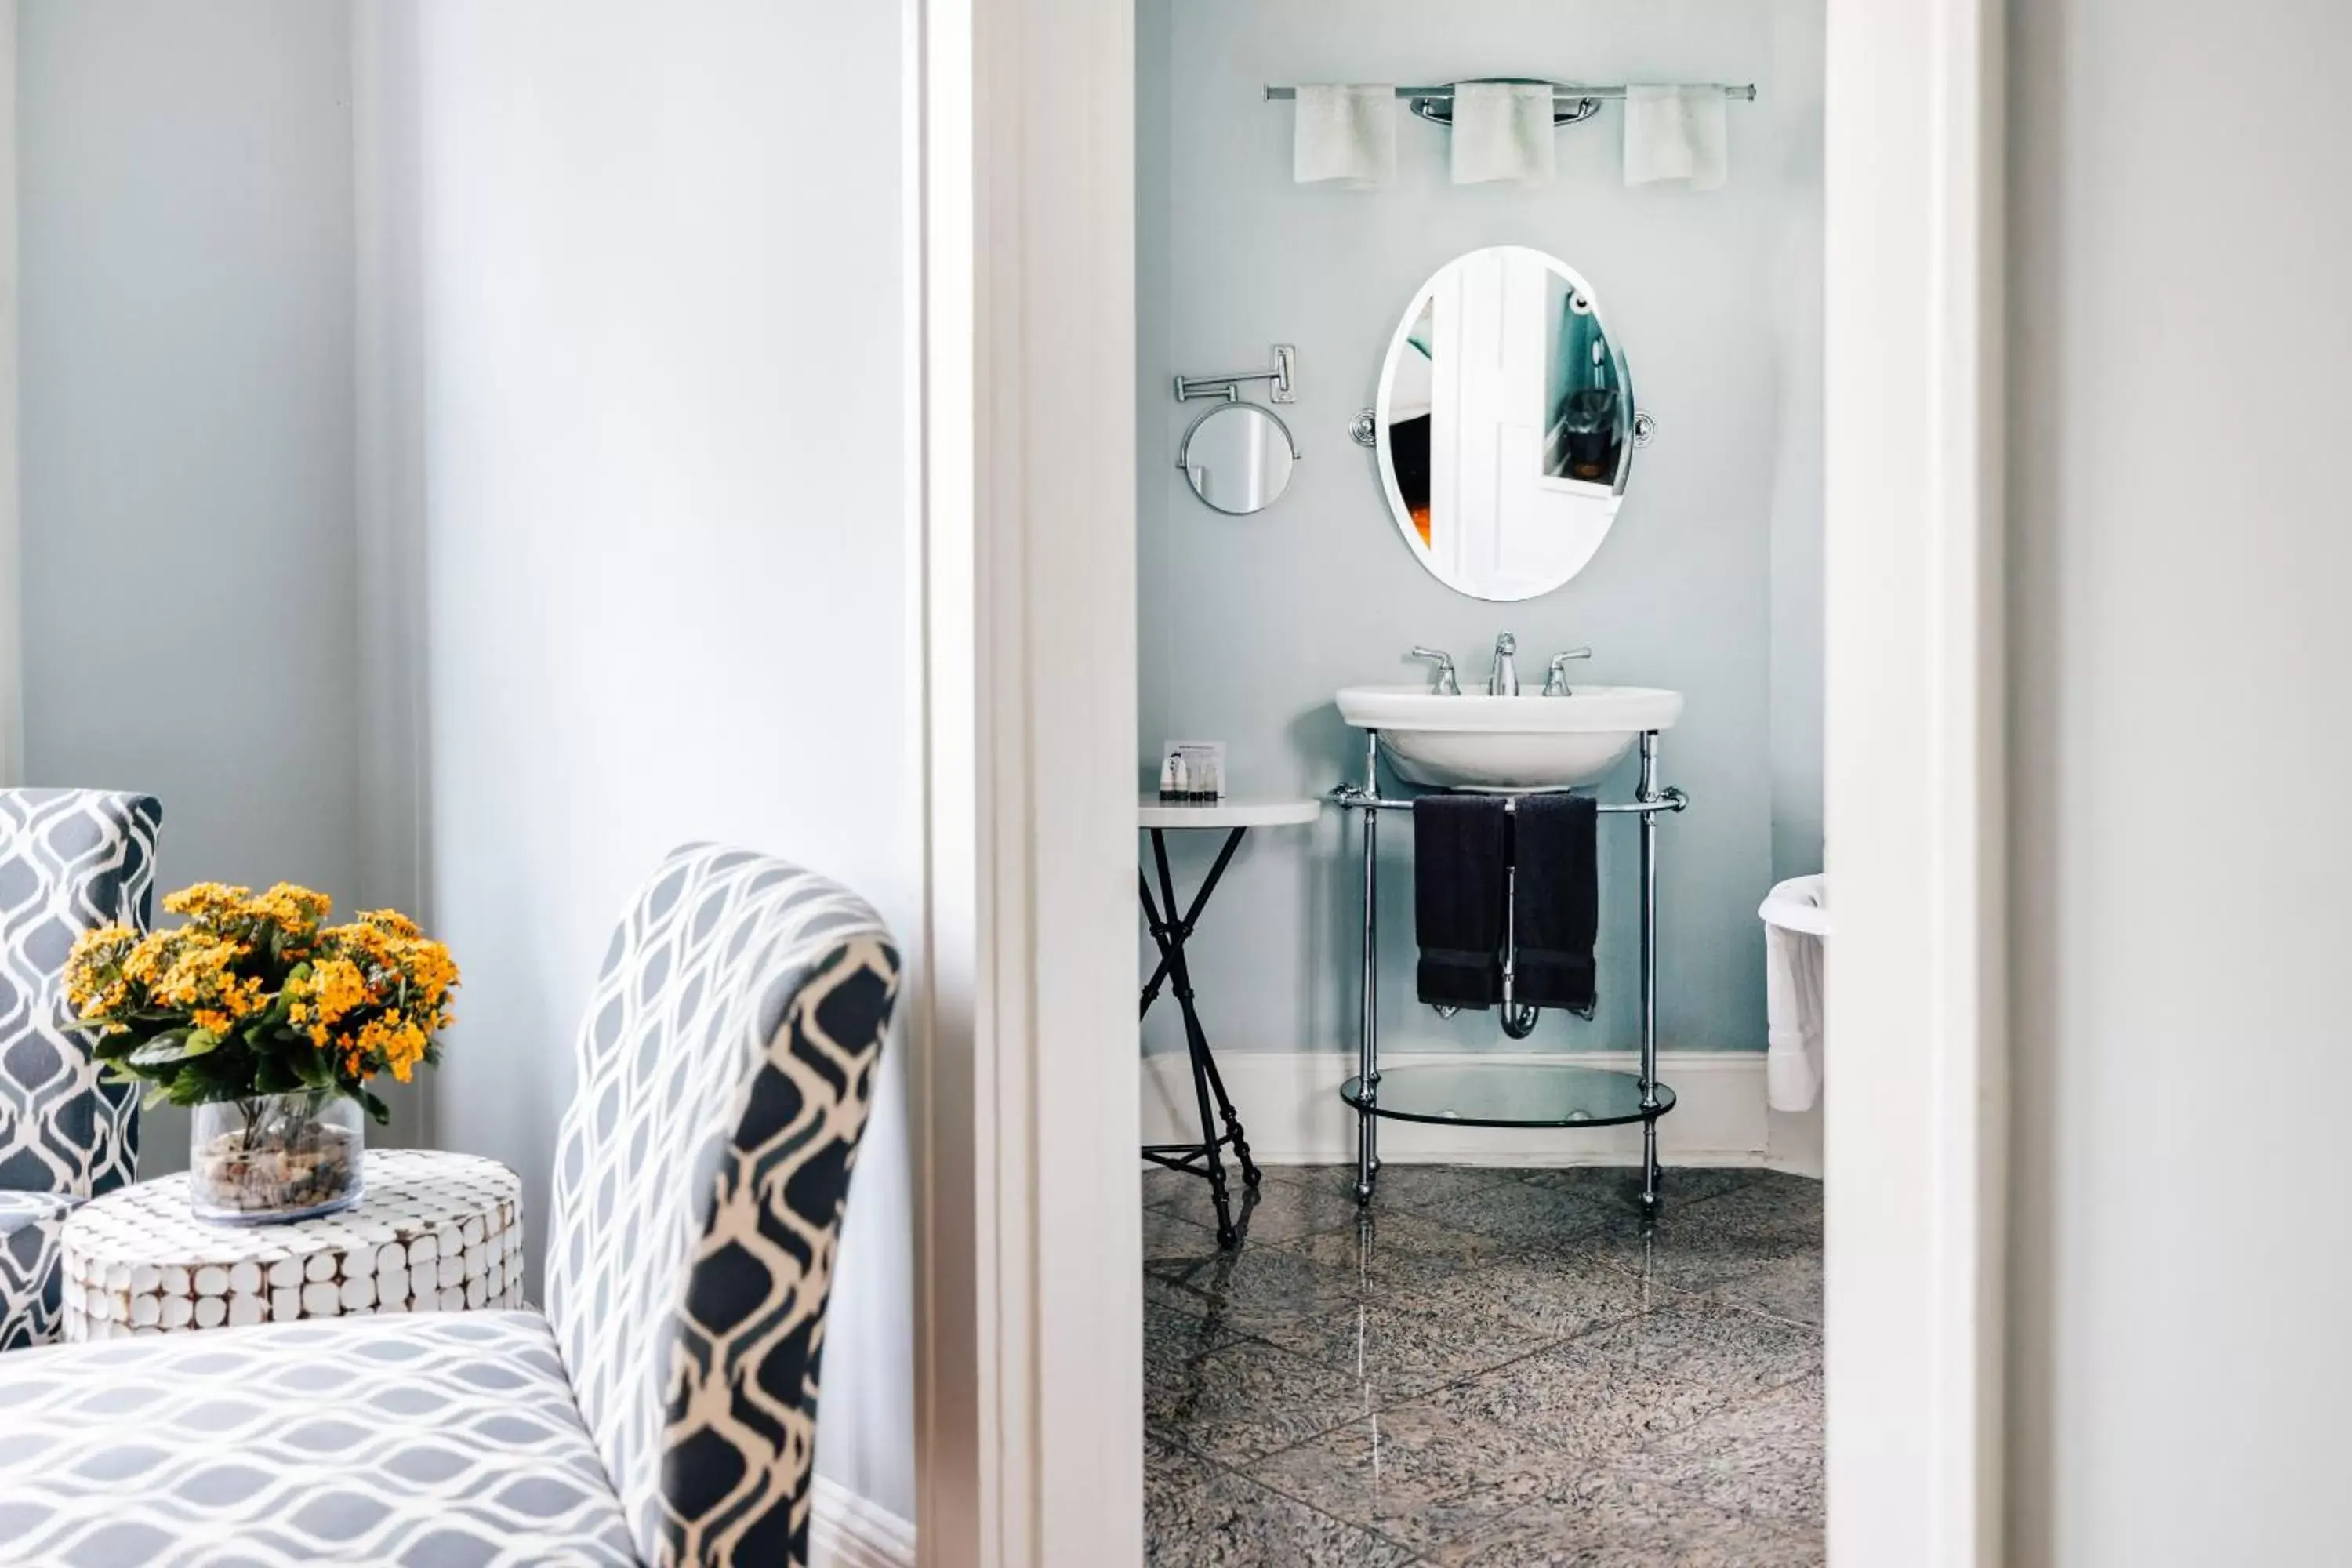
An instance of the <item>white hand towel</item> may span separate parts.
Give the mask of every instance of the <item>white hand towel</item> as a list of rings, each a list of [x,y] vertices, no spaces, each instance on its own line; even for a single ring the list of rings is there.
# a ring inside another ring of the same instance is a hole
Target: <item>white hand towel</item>
[[[1454,84],[1451,143],[1452,178],[1456,184],[1497,182],[1531,185],[1549,183],[1554,177],[1556,160],[1552,88],[1547,84],[1465,82]]]
[[[1768,1102],[1771,1110],[1790,1113],[1812,1108],[1823,1083],[1824,941],[1827,933],[1826,878],[1818,875],[1784,881],[1773,889],[1758,911],[1767,925]]]
[[[1367,188],[1385,183],[1392,174],[1395,161],[1397,109],[1392,86],[1384,84],[1307,84],[1297,88],[1293,177],[1297,184],[1337,183],[1347,188]]]
[[[1727,95],[1717,86],[1633,86],[1627,87],[1623,147],[1624,182],[1629,185],[1683,181],[1698,189],[1718,189],[1727,179]]]

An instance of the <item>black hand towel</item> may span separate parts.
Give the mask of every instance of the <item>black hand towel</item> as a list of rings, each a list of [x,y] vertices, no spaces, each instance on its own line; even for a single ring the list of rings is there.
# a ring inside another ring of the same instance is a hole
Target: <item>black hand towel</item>
[[[1517,803],[1514,859],[1515,1003],[1559,1008],[1591,1017],[1595,1001],[1594,949],[1598,917],[1596,805],[1591,796],[1559,794],[1522,796]]]
[[[1465,795],[1425,795],[1413,803],[1416,942],[1420,950],[1416,982],[1421,1001],[1435,1005],[1485,1009],[1499,998],[1507,894],[1508,817],[1501,797]]]

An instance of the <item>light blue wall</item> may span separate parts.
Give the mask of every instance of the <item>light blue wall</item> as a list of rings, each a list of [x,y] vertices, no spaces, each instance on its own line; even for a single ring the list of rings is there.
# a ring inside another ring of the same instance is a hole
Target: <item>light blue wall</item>
[[[1663,746],[1664,778],[1690,791],[1695,807],[1662,832],[1662,1041],[1671,1048],[1762,1047],[1762,937],[1753,910],[1775,875],[1816,868],[1819,852],[1821,0],[1626,5],[1538,0],[1268,6],[1247,0],[1142,0],[1139,31],[1141,473],[1139,778],[1165,739],[1224,739],[1237,793],[1319,793],[1360,771],[1360,735],[1339,722],[1330,695],[1343,684],[1414,679],[1400,656],[1416,641],[1449,647],[1474,681],[1499,629],[1518,634],[1523,670],[1577,643],[1595,647],[1589,679],[1679,688],[1688,707]],[[1618,524],[1590,568],[1558,593],[1518,605],[1486,605],[1449,592],[1413,561],[1384,508],[1372,456],[1348,439],[1350,416],[1369,404],[1396,318],[1423,279],[1454,254],[1504,242],[1557,253],[1591,280],[1625,349],[1639,404],[1662,420],[1661,441],[1640,457]],[[1624,188],[1619,174],[1621,111],[1560,132],[1559,183],[1532,193],[1449,184],[1443,132],[1406,118],[1396,180],[1377,193],[1297,187],[1290,181],[1291,112],[1260,99],[1265,83],[1429,80],[1501,73],[1603,80],[1756,80],[1761,101],[1731,108],[1732,183],[1717,193]],[[1234,868],[1193,947],[1210,1031],[1223,1050],[1347,1049],[1354,1028],[1359,858],[1336,813],[1312,829],[1258,835]],[[1258,363],[1276,341],[1299,347],[1300,401],[1283,410],[1305,452],[1290,492],[1254,520],[1215,515],[1187,492],[1171,458],[1190,410],[1170,398],[1165,377]],[[1525,1048],[1622,1048],[1637,1038],[1634,827],[1625,819],[1603,826],[1601,1009],[1591,1024],[1549,1015]],[[1504,1042],[1491,1014],[1444,1021],[1411,1000],[1409,825],[1393,818],[1383,829],[1383,1031],[1393,1048],[1481,1048]],[[1175,1045],[1172,1008],[1146,1024],[1153,1049]],[[1197,880],[1212,846],[1185,844],[1184,882]],[[1631,764],[1602,793],[1630,794]]]
[[[365,784],[355,763],[358,581],[354,527],[352,182],[349,113],[351,36],[346,8],[303,0],[226,0],[196,7],[158,0],[28,0],[16,14],[21,275],[21,594],[25,782],[152,791],[163,804],[157,894],[199,880],[308,883],[349,909],[392,899],[367,880],[354,847]],[[185,1168],[186,1113],[160,1107],[143,1123],[142,1174]],[[420,1122],[405,1105],[377,1142],[411,1141]]]

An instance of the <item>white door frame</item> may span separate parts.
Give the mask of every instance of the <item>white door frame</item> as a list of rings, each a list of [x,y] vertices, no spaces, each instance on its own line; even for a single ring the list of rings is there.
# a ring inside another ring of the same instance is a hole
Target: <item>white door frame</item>
[[[2002,1256],[2006,1147],[2002,549],[2000,417],[2003,7],[1992,0],[1829,0],[1826,153],[1826,834],[1834,899],[1827,1005],[1840,1047],[1825,1133],[1831,1561],[1970,1568],[2000,1561]]]
[[[910,0],[919,49],[921,445],[929,909],[914,1003],[921,1137],[918,1427],[920,1560],[945,1568],[1108,1568],[1139,1560],[1140,1415],[1132,877],[1135,694],[1132,7],[1102,0]],[[2003,1042],[1999,377],[2001,8],[1992,0],[1827,0],[1827,832],[1837,897],[1829,992],[1838,1055],[1827,1120],[1830,1542],[1834,1563],[1975,1568],[1999,1562]]]
[[[1134,1132],[1139,1095],[1134,900],[1136,669],[1132,6],[1124,0],[914,0],[919,60],[923,556],[927,747],[927,915],[914,1011],[919,1191],[917,1408],[919,1555],[929,1564],[1116,1566],[1139,1557],[1141,1401],[1140,1208]]]

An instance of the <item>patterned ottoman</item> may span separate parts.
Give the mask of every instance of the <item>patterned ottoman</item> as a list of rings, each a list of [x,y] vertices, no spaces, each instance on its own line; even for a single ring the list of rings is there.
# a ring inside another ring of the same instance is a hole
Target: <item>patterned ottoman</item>
[[[522,1304],[520,1186],[516,1174],[497,1162],[456,1153],[396,1150],[368,1152],[364,1157],[365,1197],[348,1211],[289,1224],[226,1226],[199,1222],[190,1211],[185,1176],[174,1175],[125,1188],[81,1205],[63,1226],[63,1338],[69,1342],[366,1313],[516,1308]]]

